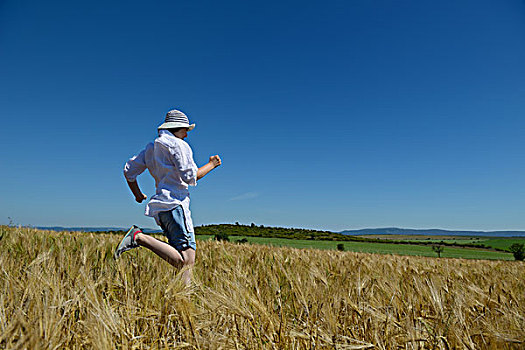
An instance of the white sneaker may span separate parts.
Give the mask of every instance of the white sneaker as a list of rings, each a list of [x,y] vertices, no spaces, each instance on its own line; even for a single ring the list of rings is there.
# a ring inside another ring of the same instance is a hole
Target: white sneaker
[[[123,253],[134,248],[140,247],[139,246],[135,240],[135,237],[137,233],[142,233],[141,229],[137,226],[133,225],[123,238],[119,245],[115,251],[114,256],[115,259],[118,259],[122,254]]]

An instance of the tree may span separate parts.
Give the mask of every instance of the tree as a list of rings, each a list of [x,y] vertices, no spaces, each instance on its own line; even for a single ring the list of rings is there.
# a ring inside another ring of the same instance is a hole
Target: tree
[[[522,261],[525,259],[525,244],[521,243],[514,243],[509,247],[509,251],[512,252],[515,259],[515,260]]]
[[[218,241],[229,241],[229,237],[227,233],[223,232],[219,232],[214,235],[214,239]]]
[[[345,249],[344,245],[343,243],[339,243],[338,245],[337,243],[337,250],[340,251],[344,251]]]
[[[439,258],[441,257],[441,253],[444,251],[444,247],[440,245],[434,245],[433,247],[432,245],[432,250],[437,253]]]

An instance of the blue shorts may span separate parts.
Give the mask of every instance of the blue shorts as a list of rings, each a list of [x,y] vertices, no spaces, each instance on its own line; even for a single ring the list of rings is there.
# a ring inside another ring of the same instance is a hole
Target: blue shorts
[[[168,243],[173,247],[180,252],[190,248],[196,250],[196,245],[194,232],[188,232],[184,212],[182,206],[179,205],[170,211],[163,211],[158,214],[160,225],[165,235],[168,239]]]

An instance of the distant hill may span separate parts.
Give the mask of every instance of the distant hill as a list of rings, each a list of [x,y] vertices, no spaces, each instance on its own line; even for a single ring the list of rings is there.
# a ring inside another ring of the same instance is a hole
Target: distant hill
[[[393,228],[372,228],[370,229],[347,230],[339,232],[340,234],[357,236],[358,235],[418,235],[441,236],[456,236],[501,237],[525,237],[525,231],[459,231],[453,230],[431,229],[415,229]]]
[[[270,237],[279,238],[298,239],[321,240],[332,240],[337,239],[347,241],[370,241],[369,239],[347,235],[343,235],[329,231],[323,231],[295,228],[270,227],[251,225],[228,224],[210,225],[195,226],[195,233],[198,235],[215,235],[219,233],[226,233],[227,235],[238,236]],[[127,231],[130,228],[108,227],[37,227],[36,228],[40,229],[60,231],[107,232]],[[143,228],[144,233],[162,233],[162,230],[149,229]]]

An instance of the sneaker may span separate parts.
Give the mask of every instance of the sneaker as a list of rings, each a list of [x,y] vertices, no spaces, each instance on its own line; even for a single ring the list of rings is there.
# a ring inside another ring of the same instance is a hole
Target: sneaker
[[[133,225],[123,238],[119,245],[115,251],[114,256],[115,259],[118,259],[122,254],[123,253],[134,248],[140,247],[139,246],[135,240],[135,237],[137,233],[142,233],[141,229],[137,226]]]

